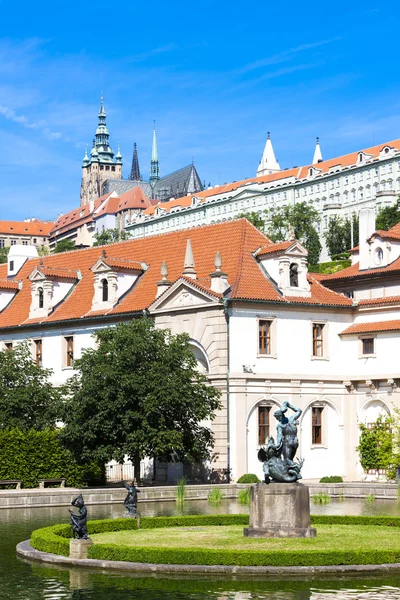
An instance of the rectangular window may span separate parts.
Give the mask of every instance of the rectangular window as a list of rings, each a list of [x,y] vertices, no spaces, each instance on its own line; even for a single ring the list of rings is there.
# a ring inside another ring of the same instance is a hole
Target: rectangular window
[[[42,361],[43,363],[42,356],[42,341],[43,340],[39,339],[38,340],[34,340],[35,360],[37,366],[42,366]]]
[[[22,245],[23,245],[27,246],[28,244],[28,240],[22,240]]]
[[[74,357],[74,340],[73,336],[68,336],[64,338],[65,342],[65,366],[68,367],[73,367]]]
[[[323,407],[312,407],[312,444],[314,445],[318,444],[322,444],[322,417]]]
[[[312,327],[313,345],[313,357],[323,357],[323,334],[324,324],[314,323]]]
[[[10,243],[10,245],[15,245],[17,244],[17,240],[16,239],[12,239]]]
[[[361,340],[362,344],[362,354],[365,355],[371,355],[375,354],[374,343],[374,338],[364,338]]]
[[[269,433],[270,427],[269,423],[270,407],[264,406],[260,406],[258,410],[258,441],[259,445],[264,445],[268,443]]]
[[[259,345],[258,354],[271,355],[271,329],[272,321],[264,320],[259,320],[258,323]]]
[[[5,240],[6,239],[2,238],[0,240],[0,248],[3,248],[5,245]]]

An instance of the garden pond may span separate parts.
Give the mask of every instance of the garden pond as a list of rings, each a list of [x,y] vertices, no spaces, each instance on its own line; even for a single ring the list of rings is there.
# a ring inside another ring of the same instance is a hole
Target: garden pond
[[[35,600],[40,599],[59,600],[115,600],[128,597],[137,600],[224,600],[228,599],[307,600],[356,600],[400,600],[400,575],[373,577],[368,576],[323,578],[315,579],[308,577],[298,579],[278,578],[271,579],[252,577],[248,579],[217,576],[203,577],[172,577],[160,576],[146,577],[94,572],[83,569],[68,569],[29,563],[16,557],[15,548],[17,543],[30,537],[31,530],[56,523],[69,522],[67,507],[0,510],[0,566],[1,600]],[[218,513],[247,513],[249,508],[239,505],[236,501],[226,500],[217,505],[211,505],[205,501],[187,501],[182,505],[173,502],[139,503],[139,512],[145,516],[162,515]],[[385,500],[348,499],[343,501],[333,500],[326,504],[311,504],[312,514],[382,515],[400,515],[400,502]],[[89,519],[124,517],[123,505],[103,505],[99,506],[88,506]]]

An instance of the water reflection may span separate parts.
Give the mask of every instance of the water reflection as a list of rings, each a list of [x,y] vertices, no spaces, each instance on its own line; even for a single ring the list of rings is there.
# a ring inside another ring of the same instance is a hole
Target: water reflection
[[[384,600],[400,600],[400,576],[378,577],[338,578],[318,580],[290,580],[281,578],[269,579],[252,577],[249,581],[242,578],[202,577],[141,577],[136,574],[114,574],[31,564],[15,557],[15,546],[18,542],[28,538],[32,529],[58,522],[68,522],[67,507],[11,509],[0,511],[0,560],[1,600],[35,600],[39,599],[60,600],[114,600],[133,597],[137,600],[178,600],[182,599],[205,600],[249,599],[284,600]],[[139,504],[141,515],[161,515],[207,513],[228,513],[247,512],[247,508],[228,500],[214,507],[203,501],[190,501],[179,507],[173,502]],[[311,510],[313,514],[400,514],[399,503],[391,501],[377,501],[373,503],[357,500],[347,500],[343,502],[333,501],[327,505],[312,505]],[[104,505],[100,506],[89,506],[90,518],[112,518],[124,516],[125,511],[121,505]]]

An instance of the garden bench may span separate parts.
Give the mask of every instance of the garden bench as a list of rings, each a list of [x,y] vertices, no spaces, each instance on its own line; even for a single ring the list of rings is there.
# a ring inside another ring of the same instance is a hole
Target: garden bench
[[[46,484],[51,484],[49,485],[56,484],[60,484],[60,487],[64,488],[65,486],[66,479],[64,478],[51,478],[47,479],[39,479],[39,488],[45,488]]]
[[[2,486],[15,485],[17,490],[21,489],[22,480],[0,480],[0,485]]]

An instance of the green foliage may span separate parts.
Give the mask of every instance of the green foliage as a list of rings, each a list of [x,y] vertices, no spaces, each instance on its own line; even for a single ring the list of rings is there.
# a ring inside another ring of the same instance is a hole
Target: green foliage
[[[244,474],[238,478],[237,483],[240,484],[259,483],[260,483],[260,480],[257,475],[250,473],[248,474]]]
[[[86,466],[78,466],[74,460],[71,453],[60,444],[60,430],[52,429],[23,431],[16,429],[0,430],[0,479],[19,479],[23,481],[23,486],[29,488],[38,487],[38,479],[66,478],[68,486],[79,487],[88,483],[104,483],[104,469],[92,461]]]
[[[251,492],[249,487],[245,489],[243,489],[239,490],[238,495],[238,503],[244,505],[250,505]]]
[[[376,220],[376,230],[388,230],[398,223],[400,222],[400,199],[399,197],[395,205],[386,207],[381,210],[378,214]]]
[[[176,502],[178,503],[182,503],[184,502],[186,497],[187,479],[184,475],[177,483],[176,494]]]
[[[335,515],[311,515],[311,525],[349,525],[395,527],[400,527],[400,516],[371,516]]]
[[[312,497],[313,502],[316,504],[326,504],[330,502],[331,501],[331,497],[329,494],[323,493],[317,493],[319,494],[314,494]]]
[[[98,331],[96,336],[99,343],[97,349],[85,350],[81,359],[75,361],[74,368],[79,372],[70,379],[65,388],[65,407],[62,418],[65,425],[62,431],[63,441],[79,460],[86,460],[94,457],[104,463],[113,459],[122,462],[126,454],[135,463],[146,456],[168,461],[192,462],[209,458],[214,441],[213,435],[210,429],[200,423],[207,419],[214,419],[215,411],[220,408],[220,392],[208,384],[206,377],[198,372],[196,360],[190,348],[188,334],[172,335],[169,330],[156,329],[152,320],[143,318]]]
[[[367,427],[363,424],[359,424],[361,432],[357,449],[359,454],[361,466],[366,471],[370,469],[385,469],[392,472],[395,467],[394,463],[393,448],[393,436],[394,418],[387,416],[379,416],[371,428]]]
[[[338,260],[321,263],[314,265],[310,265],[308,269],[309,273],[317,273],[330,274],[334,273],[351,266],[351,260]]]
[[[74,241],[67,239],[64,240],[62,240],[57,243],[53,252],[55,253],[59,253],[74,250],[76,249]]]
[[[69,545],[70,541],[67,537],[72,537],[71,531],[71,527],[67,525],[54,525],[52,526],[36,530],[32,532],[30,542],[31,546],[39,551],[46,552],[63,556],[69,556]],[[67,528],[69,531],[69,536],[67,536]]]
[[[258,229],[264,233],[265,223],[266,223],[265,218],[265,211],[259,211],[257,212],[253,211],[251,212],[245,212],[238,214],[235,218],[239,219],[240,218],[245,218],[253,225]]]
[[[11,247],[2,247],[4,248],[0,248],[0,264],[4,264],[8,262],[8,255],[10,248]]]
[[[328,231],[324,235],[325,241],[330,255],[333,259],[351,249],[352,245],[351,238],[351,221],[348,219],[343,219],[334,215],[329,221]],[[359,220],[357,216],[353,214],[352,218],[353,226],[353,247],[357,246],[359,242]]]
[[[290,225],[294,230],[295,238],[301,242],[308,251],[308,262],[314,265],[318,263],[321,250],[321,244],[319,240],[319,236],[315,226],[319,219],[318,211],[310,204],[306,202],[302,202],[294,205],[284,206],[278,208],[272,209],[267,212],[267,226],[265,232],[270,239],[275,242],[287,240]]]
[[[343,478],[340,476],[325,476],[320,479],[320,483],[343,483]]]
[[[368,502],[374,502],[375,500],[375,496],[374,494],[370,494],[366,496],[365,500]]]
[[[14,350],[0,351],[0,429],[11,428],[17,428],[23,430],[33,429],[40,430],[50,426],[54,426],[60,410],[60,394],[58,389],[53,387],[49,380],[52,371],[36,365],[32,358],[31,347],[28,340],[14,345]]]
[[[220,504],[222,500],[223,497],[221,491],[219,487],[213,487],[209,493],[208,496],[208,502],[211,504]]]
[[[94,236],[95,241],[93,246],[101,246],[115,243],[121,241],[127,240],[131,238],[131,234],[124,230],[120,231],[120,230],[116,228],[114,229],[109,229],[105,230],[100,233],[95,233]]]

